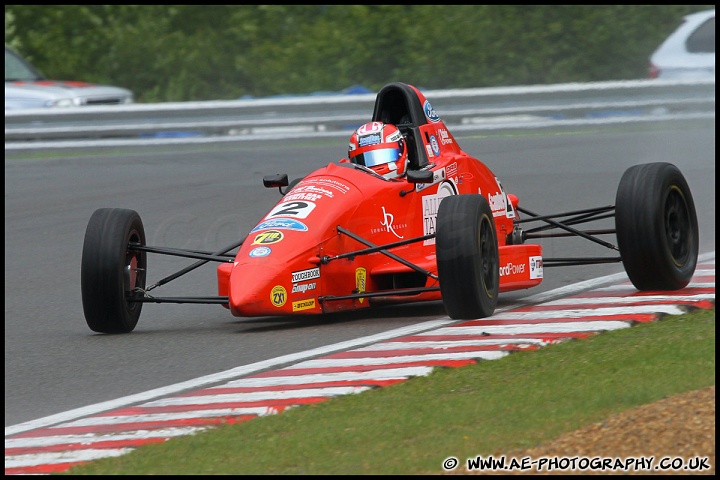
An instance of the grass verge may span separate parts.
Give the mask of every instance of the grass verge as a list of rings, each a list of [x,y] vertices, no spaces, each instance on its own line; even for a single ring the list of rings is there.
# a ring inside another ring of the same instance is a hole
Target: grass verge
[[[669,317],[654,323],[604,333],[582,340],[547,346],[537,351],[516,352],[500,360],[483,361],[471,366],[435,370],[431,375],[359,394],[340,397],[324,403],[294,408],[283,413],[139,448],[124,456],[100,460],[69,470],[67,474],[396,474],[443,473],[442,461],[451,455],[461,459],[525,449],[618,412],[677,394],[715,385],[715,309]]]

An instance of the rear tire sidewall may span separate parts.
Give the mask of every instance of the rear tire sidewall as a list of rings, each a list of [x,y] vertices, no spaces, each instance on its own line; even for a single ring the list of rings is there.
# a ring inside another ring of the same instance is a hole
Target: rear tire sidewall
[[[464,194],[448,196],[442,199],[438,209],[436,235],[436,253],[439,279],[443,302],[448,315],[454,319],[471,319],[484,318],[492,315],[497,305],[499,288],[499,259],[497,237],[492,212],[487,200],[480,195]]]
[[[616,197],[615,218],[618,246],[624,267],[633,285],[639,290],[675,290],[683,288],[689,283],[695,271],[699,249],[699,235],[696,211],[690,190],[684,177],[674,164],[658,162],[629,167],[623,175],[619,184]]]
[[[128,301],[129,297],[143,294],[132,291],[145,289],[147,263],[146,252],[131,251],[127,248],[129,243],[146,244],[144,228],[139,215],[133,210],[113,208],[103,208],[95,211],[89,221],[84,239],[81,269],[81,288],[83,308],[86,321],[91,330],[102,333],[130,333],[137,324],[142,308],[142,303]]]

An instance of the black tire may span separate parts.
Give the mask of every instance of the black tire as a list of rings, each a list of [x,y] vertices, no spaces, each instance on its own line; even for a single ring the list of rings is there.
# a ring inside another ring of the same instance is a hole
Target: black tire
[[[695,271],[699,249],[698,223],[693,199],[685,178],[674,164],[657,162],[633,166],[627,169],[621,178],[616,197],[615,218],[618,246],[625,270],[634,286],[639,290],[675,290],[683,288],[689,283]]]
[[[138,213],[132,210],[113,208],[103,208],[95,211],[89,221],[84,240],[81,269],[81,288],[83,308],[86,321],[91,330],[102,333],[130,333],[137,324],[143,303],[128,301],[133,296],[141,296],[134,289],[145,289],[146,279],[147,257],[146,252],[130,251],[127,246],[131,242],[146,245],[143,225]]]
[[[436,253],[439,279],[443,303],[449,316],[454,319],[473,319],[484,318],[492,315],[497,305],[499,286],[499,257],[496,231],[492,213],[487,200],[480,195],[464,194],[450,196],[443,198],[437,211],[436,240]]]

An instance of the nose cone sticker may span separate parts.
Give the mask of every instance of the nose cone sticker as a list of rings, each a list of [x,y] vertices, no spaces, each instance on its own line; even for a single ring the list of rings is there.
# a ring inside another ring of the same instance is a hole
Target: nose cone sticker
[[[303,223],[293,219],[285,218],[278,218],[264,221],[257,225],[251,232],[252,233],[260,230],[273,229],[284,229],[302,231],[308,231],[308,227]]]
[[[271,291],[271,295],[270,296],[272,304],[277,307],[282,307],[286,303],[287,297],[287,293],[285,288],[279,285],[274,287]]]
[[[268,247],[263,246],[261,247],[257,247],[250,251],[249,254],[250,257],[263,257],[267,256],[271,253],[271,249]]]
[[[267,230],[256,235],[252,245],[264,245],[276,243],[281,241],[284,237],[283,233],[278,230]]]

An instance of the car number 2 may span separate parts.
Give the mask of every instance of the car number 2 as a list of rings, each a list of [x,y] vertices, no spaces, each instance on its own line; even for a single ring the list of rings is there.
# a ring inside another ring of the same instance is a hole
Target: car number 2
[[[289,202],[284,202],[277,205],[273,208],[265,218],[286,217],[306,218],[315,207],[316,206],[313,202],[299,201],[291,201]]]

